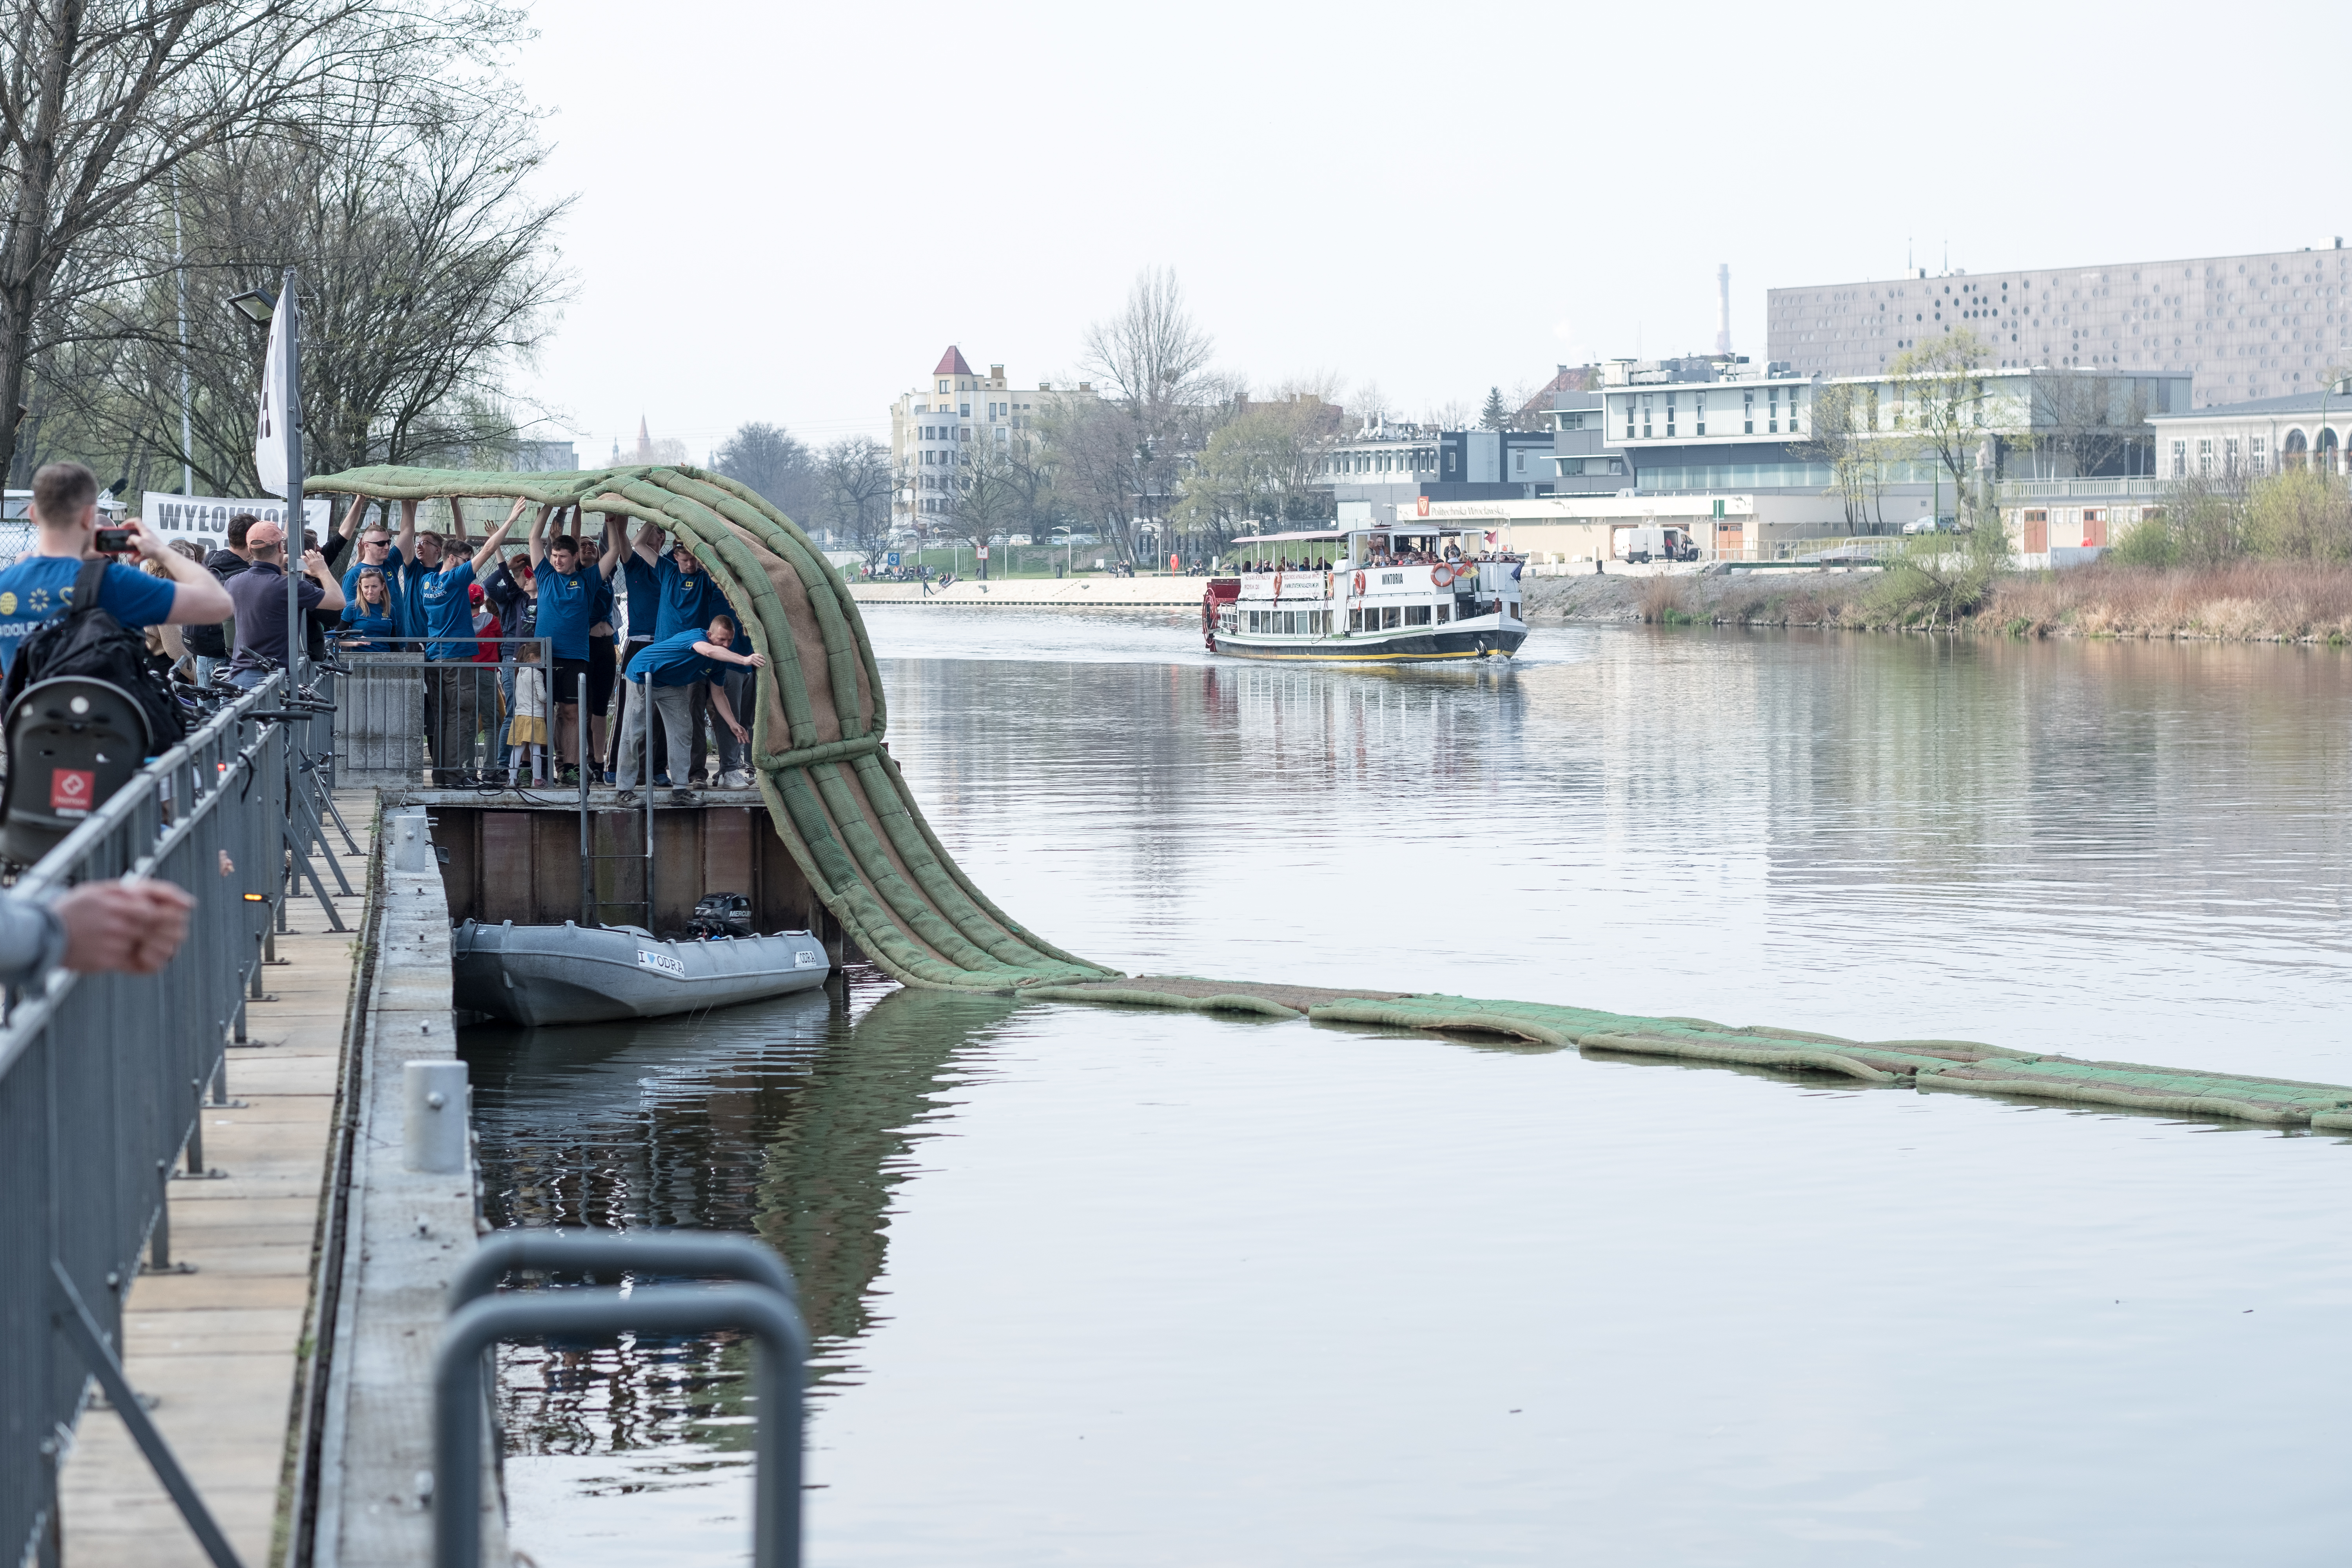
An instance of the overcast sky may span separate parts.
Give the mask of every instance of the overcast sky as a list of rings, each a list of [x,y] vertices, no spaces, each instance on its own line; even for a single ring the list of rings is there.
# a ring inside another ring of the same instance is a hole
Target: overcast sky
[[[1073,374],[1087,323],[1114,311],[1139,268],[1172,267],[1223,368],[1264,386],[1311,375],[1378,389],[1401,416],[1549,376],[1558,363],[1712,349],[1718,262],[1731,266],[1734,349],[1761,356],[1765,288],[1895,276],[1906,263],[1979,270],[2323,247],[2351,229],[2338,85],[2352,6],[2285,2],[2250,17],[2188,5],[1540,5],[1475,9],[1370,5],[774,5],[773,0],[563,1],[535,7],[541,36],[516,62],[522,90],[550,111],[548,190],[578,195],[563,243],[578,288],[539,367],[538,390],[593,462],[638,424],[686,440],[695,459],[744,420],[774,420],[811,441],[887,430],[887,407],[956,342],[977,367],[1001,362],[1019,385]]]

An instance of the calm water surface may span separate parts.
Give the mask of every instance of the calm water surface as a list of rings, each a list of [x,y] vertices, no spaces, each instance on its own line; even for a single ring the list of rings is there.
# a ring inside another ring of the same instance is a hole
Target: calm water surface
[[[498,1224],[709,1225],[760,1232],[793,1263],[820,1346],[809,1438],[814,1563],[2210,1563],[2336,1561],[2352,1516],[2352,1415],[2328,1392],[2352,1291],[2337,1236],[2352,1186],[2347,1141],[1338,1028],[909,993],[860,975],[825,994],[656,1026],[469,1035]],[[946,842],[991,895],[1055,942],[1122,969],[1549,1000],[1880,1037],[1934,1036],[2351,1083],[2344,795],[2352,749],[2352,665],[2342,653],[1598,629],[1538,631],[1514,671],[1326,672],[1209,661],[1182,622],[882,607],[868,612],[890,692],[893,747]],[[643,1343],[510,1352],[502,1376],[517,1539],[543,1564],[748,1562],[743,1347]]]

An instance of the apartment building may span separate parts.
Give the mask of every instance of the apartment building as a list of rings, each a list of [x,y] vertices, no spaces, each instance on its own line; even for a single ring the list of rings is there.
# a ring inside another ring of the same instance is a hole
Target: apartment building
[[[982,442],[1009,451],[1014,443],[1031,441],[1039,414],[1063,399],[1097,396],[1090,382],[1059,388],[1047,382],[1030,389],[1012,385],[1002,363],[991,364],[985,376],[975,371],[955,345],[950,345],[932,372],[891,405],[891,448],[894,467],[903,479],[893,502],[893,521],[904,523],[949,511],[950,475]]]

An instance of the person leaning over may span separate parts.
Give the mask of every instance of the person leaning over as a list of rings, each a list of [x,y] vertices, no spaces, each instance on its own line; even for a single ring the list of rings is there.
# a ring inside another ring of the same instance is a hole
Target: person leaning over
[[[625,718],[616,799],[621,805],[632,802],[645,752],[648,706],[659,712],[667,740],[669,778],[685,780],[689,740],[688,693],[695,685],[708,687],[711,707],[739,741],[749,741],[749,732],[735,716],[725,691],[724,672],[729,667],[763,668],[767,660],[760,654],[740,655],[730,650],[736,626],[730,616],[714,616],[705,633],[690,627],[656,641],[632,658],[623,674],[633,688]],[[690,790],[674,786],[671,804],[691,804],[695,797]]]
[[[284,563],[286,534],[280,524],[265,521],[253,524],[247,538],[253,563],[232,582],[226,590],[236,607],[237,639],[227,674],[231,684],[248,690],[259,685],[287,661],[287,605]],[[303,557],[304,580],[297,589],[306,618],[311,611],[339,612],[344,607],[341,586],[320,552],[310,549]]]
[[[36,528],[32,552],[0,574],[0,673],[12,665],[24,638],[53,616],[71,607],[74,585],[85,563],[94,559],[97,486],[89,469],[77,463],[56,463],[42,467],[35,476],[31,510]],[[109,563],[100,581],[98,605],[134,635],[157,623],[178,626],[222,620],[233,610],[227,592],[204,567],[172,551],[163,537],[134,521],[125,525],[140,555],[161,564],[169,582],[120,563]]]

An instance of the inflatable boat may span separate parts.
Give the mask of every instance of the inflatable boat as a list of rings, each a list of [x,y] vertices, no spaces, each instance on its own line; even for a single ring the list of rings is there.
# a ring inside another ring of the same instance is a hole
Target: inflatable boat
[[[806,931],[667,942],[635,926],[483,924],[468,919],[452,930],[454,1006],[528,1026],[648,1018],[739,1004],[822,985],[830,971],[824,947]]]

